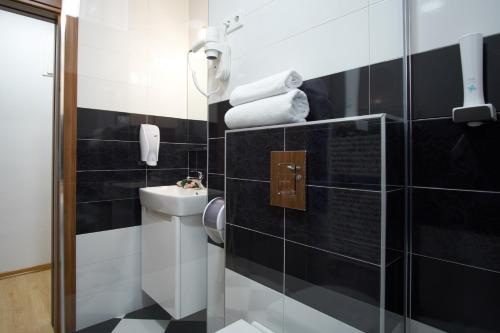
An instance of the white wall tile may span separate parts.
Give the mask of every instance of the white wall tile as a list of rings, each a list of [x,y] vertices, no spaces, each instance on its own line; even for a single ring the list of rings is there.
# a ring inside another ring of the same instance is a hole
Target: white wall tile
[[[263,6],[243,17],[244,23],[244,27],[234,32],[229,35],[229,40],[231,44],[233,60],[243,56],[251,56],[254,51],[274,44],[280,41],[332,20],[361,9],[368,5],[368,0],[354,0],[350,1],[340,0],[319,0],[306,2],[302,0],[275,0],[267,5]],[[329,42],[326,38],[324,42]]]
[[[120,281],[107,287],[98,292],[84,295],[77,295],[76,302],[76,326],[77,330],[113,318],[144,307],[153,304],[153,301],[145,294],[141,290],[140,278],[132,278]]]
[[[135,226],[133,227],[123,228],[112,230],[76,235],[76,256],[77,266],[82,266],[127,256],[137,254],[141,252],[141,226]]]
[[[111,0],[107,1],[89,0],[82,0],[80,11],[78,106],[91,108],[183,118],[187,118],[187,60],[186,55],[189,45],[189,0]]]
[[[113,81],[105,80],[82,75],[78,75],[77,102],[78,107],[90,108],[133,113],[146,113],[145,111],[147,100],[147,88],[140,85],[135,85]]]
[[[250,1],[246,0],[209,0],[209,21],[212,25],[220,23],[224,18],[237,12],[240,12],[244,15],[251,13],[253,11],[274,1],[275,0],[254,0]]]
[[[301,73],[304,79],[308,79],[335,73],[358,67],[369,65],[369,47],[368,8],[365,8],[292,37],[265,48],[253,52],[251,56],[247,56],[233,61],[232,65],[231,78],[222,94],[211,96],[209,102],[213,103],[221,100],[228,99],[230,93],[236,86],[254,81],[287,69],[292,68]]]
[[[212,333],[224,327],[224,305],[225,285],[224,278],[225,252],[223,248],[208,243],[207,260],[207,329],[208,333]]]
[[[371,5],[369,14],[370,20],[369,24],[370,36],[370,63],[372,64],[403,57],[403,0],[384,0]]]
[[[231,270],[225,269],[225,326],[242,319],[250,323],[256,321],[275,333],[283,332],[283,294],[245,277]]]
[[[478,1],[462,0],[413,0],[409,2],[410,6],[411,38],[411,53],[418,53],[458,43],[458,40],[462,35],[473,32],[482,32],[485,36],[500,33],[500,21],[497,14],[500,13],[500,1],[496,0],[482,0]]]
[[[140,258],[141,247],[140,242],[141,226],[77,235],[76,239],[77,311],[77,327],[82,328],[100,322],[151,304],[149,298],[143,295],[140,281],[141,277]]]
[[[338,320],[310,307],[289,297],[285,297],[284,312],[284,331],[287,333],[300,333],[304,332],[313,333],[333,332],[352,333],[360,333],[363,332]]]

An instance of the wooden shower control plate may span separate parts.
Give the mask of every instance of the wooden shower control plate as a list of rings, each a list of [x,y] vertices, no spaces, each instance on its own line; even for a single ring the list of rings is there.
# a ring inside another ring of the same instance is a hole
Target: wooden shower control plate
[[[306,187],[306,151],[271,151],[271,162],[270,205],[306,211],[306,195],[305,191]]]

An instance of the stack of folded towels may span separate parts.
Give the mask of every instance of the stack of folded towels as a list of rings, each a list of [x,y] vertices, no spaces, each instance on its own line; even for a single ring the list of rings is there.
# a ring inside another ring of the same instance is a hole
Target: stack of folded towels
[[[225,123],[231,129],[304,122],[309,113],[309,106],[306,94],[297,88],[300,87],[303,81],[301,76],[293,70],[289,70],[261,80],[234,88],[230,98],[230,103],[233,107],[225,114]]]

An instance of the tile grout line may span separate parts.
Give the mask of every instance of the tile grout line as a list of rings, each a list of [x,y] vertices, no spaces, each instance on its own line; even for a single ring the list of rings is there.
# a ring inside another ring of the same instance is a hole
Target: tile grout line
[[[497,274],[500,274],[500,271],[495,270],[477,266],[466,264],[456,261],[448,260],[431,256],[424,255],[422,254],[416,253],[412,251],[410,254],[413,256],[416,256],[429,259],[456,265],[460,266],[479,270]]]
[[[298,242],[274,235],[270,234],[257,230],[246,227],[229,222],[226,221],[226,223],[234,227],[261,234],[265,236],[271,237],[278,240],[281,240],[302,246],[326,253],[350,259],[359,262],[369,265],[377,267],[382,267],[378,264],[372,263],[371,262],[356,258],[336,252],[331,251],[323,249],[309,245]]]
[[[478,193],[491,194],[500,194],[500,191],[477,190],[467,189],[444,188],[439,187],[435,187],[415,186],[410,186],[410,188],[419,189],[429,190],[444,191],[464,192]]]

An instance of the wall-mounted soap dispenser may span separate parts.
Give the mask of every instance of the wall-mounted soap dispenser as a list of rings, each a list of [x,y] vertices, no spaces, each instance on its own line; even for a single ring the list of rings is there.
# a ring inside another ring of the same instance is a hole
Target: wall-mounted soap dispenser
[[[491,104],[485,103],[483,83],[483,36],[479,33],[472,33],[463,36],[459,39],[463,79],[464,103],[462,107],[457,107],[453,109],[453,121],[456,123],[465,123],[473,127],[478,126],[487,121],[497,121],[496,108]]]
[[[140,131],[140,138],[141,160],[144,161],[149,166],[156,166],[158,160],[160,136],[159,129],[157,126],[148,124],[141,124]]]

